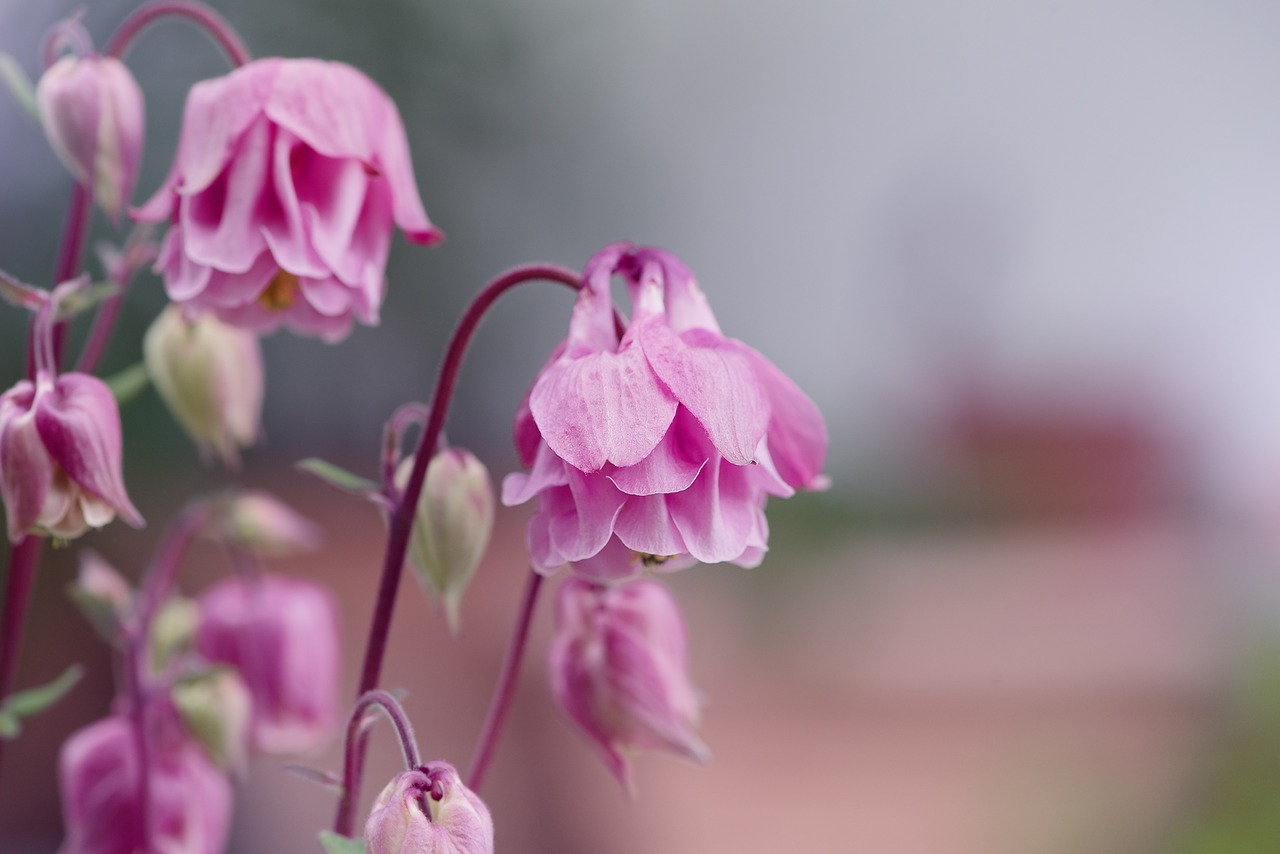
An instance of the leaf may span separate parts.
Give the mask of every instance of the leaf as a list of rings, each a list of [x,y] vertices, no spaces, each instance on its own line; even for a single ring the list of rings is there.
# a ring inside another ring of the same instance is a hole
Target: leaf
[[[118,372],[105,380],[118,404],[122,405],[130,402],[149,386],[150,382],[144,362],[139,362]]]
[[[346,838],[330,831],[322,831],[317,835],[325,854],[365,854],[365,848],[362,840]]]
[[[55,319],[59,321],[68,320],[81,313],[116,295],[120,290],[119,286],[113,283],[104,283],[91,285],[86,282],[63,294],[57,294],[58,301]]]
[[[20,734],[21,728],[19,720],[16,716],[2,710],[0,710],[0,740],[11,740],[15,738]]]
[[[84,669],[80,664],[71,666],[53,681],[45,685],[15,693],[5,702],[0,714],[15,718],[31,717],[51,706],[64,696],[83,677]]]
[[[38,123],[40,119],[39,111],[35,95],[35,90],[22,67],[9,54],[0,54],[0,78],[14,96],[18,103],[30,117]]]
[[[334,792],[341,794],[344,788],[341,779],[334,773],[295,763],[284,763],[280,765],[280,770],[294,775]]]
[[[380,494],[381,489],[377,483],[350,472],[326,461],[316,458],[306,458],[295,464],[295,468],[313,475],[328,484],[344,492],[363,497]]]

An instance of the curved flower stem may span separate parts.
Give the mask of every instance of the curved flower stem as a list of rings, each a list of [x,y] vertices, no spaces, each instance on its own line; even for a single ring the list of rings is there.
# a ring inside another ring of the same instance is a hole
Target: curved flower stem
[[[251,54],[232,26],[219,14],[205,5],[187,0],[157,0],[138,8],[122,22],[109,41],[104,51],[105,55],[120,58],[126,52],[140,32],[157,19],[167,16],[185,17],[200,26],[223,51],[233,67],[240,67],[251,61]]]
[[[190,547],[207,525],[213,510],[207,502],[197,501],[187,505],[169,529],[159,551],[151,562],[141,588],[138,613],[139,630],[145,639],[150,629],[150,624],[156,612],[172,592],[183,560]]]
[[[8,572],[5,587],[3,622],[0,628],[0,706],[10,694],[16,677],[16,667],[21,638],[36,571],[39,564],[43,540],[33,536],[28,536],[19,543],[10,547]],[[0,738],[0,770],[2,770],[6,741]]]
[[[144,844],[149,851],[151,843],[151,807],[148,723],[147,719],[146,674],[147,637],[149,633],[149,620],[135,624],[127,634],[124,653],[125,659],[123,671],[125,692],[129,702],[130,716],[138,758],[138,789],[137,793],[139,826],[142,830]]]
[[[420,435],[411,474],[403,492],[391,515],[390,530],[358,690],[361,695],[378,687],[389,634],[390,624],[417,504],[422,490],[428,463],[438,442],[464,353],[482,317],[500,296],[518,285],[535,280],[550,280],[577,290],[581,285],[578,273],[555,265],[535,264],[523,266],[507,271],[488,284],[469,305],[450,340],[440,370],[426,426]],[[341,799],[334,825],[334,832],[347,837],[353,825],[355,804],[358,798],[359,774],[363,756],[363,743],[357,745],[355,777]]]
[[[421,765],[420,755],[411,724],[403,709],[392,695],[383,690],[371,690],[360,696],[349,719],[344,744],[344,760],[341,797],[339,807],[339,816],[347,815],[353,819],[355,802],[357,796],[364,763],[364,755],[367,743],[367,733],[362,725],[366,711],[374,705],[384,710],[396,729],[405,763],[409,771]],[[353,824],[338,828],[335,832],[348,837],[353,829]]]
[[[478,793],[493,755],[507,712],[514,697],[515,686],[525,650],[535,604],[544,577],[535,570],[531,569],[509,646],[506,652],[499,677],[466,779],[466,785],[474,792]]]
[[[52,279],[51,287],[74,278],[78,272],[86,238],[93,201],[92,192],[77,180],[73,185],[64,222],[61,241]],[[53,350],[56,365],[60,365],[65,343],[66,322],[58,322],[53,329]],[[33,376],[34,364],[28,364],[28,376]]]

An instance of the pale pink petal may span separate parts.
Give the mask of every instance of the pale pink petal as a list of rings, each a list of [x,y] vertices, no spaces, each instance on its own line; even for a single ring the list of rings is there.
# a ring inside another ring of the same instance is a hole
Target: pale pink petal
[[[590,353],[616,350],[619,342],[614,321],[614,309],[611,293],[611,280],[616,264],[630,246],[625,243],[617,243],[606,248],[591,258],[583,272],[582,283],[572,313],[565,345],[567,355],[575,357]]]
[[[316,155],[300,143],[296,137],[286,130],[277,128],[272,152],[271,189],[268,194],[269,200],[261,209],[260,225],[267,244],[276,260],[282,268],[298,276],[323,278],[329,275],[330,270],[314,249],[305,224],[295,181],[295,171],[301,162]]]
[[[639,496],[678,492],[688,488],[706,463],[706,455],[698,453],[699,449],[681,441],[680,426],[683,420],[678,413],[666,435],[648,456],[635,465],[617,468],[608,476],[620,490],[628,494]]]
[[[201,294],[192,301],[201,308],[212,308],[235,307],[257,300],[279,272],[279,268],[269,251],[264,250],[248,270],[242,273],[230,273],[214,270],[209,276],[206,286]]]
[[[548,446],[542,443],[537,452],[531,470],[528,474],[517,472],[510,474],[504,479],[501,500],[505,506],[515,506],[524,503],[549,488],[567,486],[569,482],[569,476],[565,462],[553,453]]]
[[[588,558],[571,563],[571,568],[574,576],[603,584],[613,584],[640,577],[646,568],[635,551],[627,547],[615,534],[600,552]]]
[[[0,400],[0,494],[6,510],[9,541],[14,544],[23,539],[26,531],[36,524],[42,513],[54,474],[54,463],[40,438],[35,423],[34,413],[7,402],[17,396],[14,389],[6,393]],[[18,385],[30,387],[30,383],[24,381]]]
[[[526,467],[532,467],[538,450],[543,444],[541,435],[531,413],[529,402],[533,386],[531,385],[518,406],[514,422],[513,433],[514,442],[522,464]],[[539,377],[564,354],[566,343],[562,341],[555,348],[547,361],[538,372]]]
[[[617,537],[630,549],[641,554],[663,558],[689,552],[683,538],[671,515],[666,494],[629,497],[613,525]],[[652,561],[656,567],[662,564],[657,561]]]
[[[816,405],[788,377],[761,354],[745,344],[733,340],[730,345],[748,358],[770,401],[771,413],[768,429],[769,450],[780,475],[792,487],[814,489],[822,488],[824,482],[822,473],[828,442],[826,425]]]
[[[652,369],[679,402],[686,407],[705,428],[716,447],[727,460],[738,465],[750,463],[769,422],[769,404],[751,363],[745,355],[712,333],[696,329],[679,338],[664,323],[647,322],[638,333],[644,352]]]
[[[266,247],[257,213],[261,204],[260,200],[269,179],[272,127],[263,119],[259,119],[248,128],[240,140],[234,156],[224,171],[203,191],[186,197],[180,209],[186,255],[193,263],[206,265],[225,272],[238,273],[246,272]]]
[[[677,401],[656,379],[639,346],[631,346],[618,353],[600,352],[574,359],[566,355],[541,376],[531,392],[530,409],[546,443],[562,458],[584,472],[599,471],[607,462],[622,467],[635,465],[650,454],[666,432],[676,412]]]
[[[127,496],[122,477],[122,442],[118,409],[114,398],[105,383],[89,375],[68,372],[59,377],[50,391],[37,397],[35,407],[36,427],[49,453],[76,483],[91,494],[112,504],[126,521],[135,527],[143,526],[142,518]]]
[[[555,507],[550,520],[549,531],[553,547],[568,561],[579,561],[596,554],[605,546],[613,532],[613,523],[626,498],[607,478],[587,475],[569,469],[569,488],[551,488],[543,493],[543,500]]]
[[[166,294],[175,302],[185,302],[198,296],[207,288],[212,271],[209,267],[193,263],[182,251],[183,230],[180,224],[174,223],[167,233],[161,247],[155,266],[156,271],[164,273]]]
[[[712,563],[734,560],[742,554],[754,529],[763,497],[751,485],[751,468],[734,465],[724,460],[708,465],[689,489],[666,497],[674,521],[688,547],[688,552],[701,562]]]
[[[316,279],[304,277],[299,279],[299,286],[304,300],[319,314],[330,317],[350,315],[352,308],[352,291],[336,279],[331,277]]]

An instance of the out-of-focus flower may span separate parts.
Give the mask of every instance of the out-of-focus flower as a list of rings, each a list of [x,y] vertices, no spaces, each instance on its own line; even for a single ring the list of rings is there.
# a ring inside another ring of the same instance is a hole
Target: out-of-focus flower
[[[210,534],[264,557],[281,557],[317,549],[323,539],[320,528],[271,494],[258,490],[246,490],[234,493],[219,502],[218,509],[211,522]]]
[[[188,96],[176,159],[163,187],[134,215],[146,221],[172,221],[157,262],[170,298],[194,314],[211,310],[227,323],[264,333],[285,325],[297,332],[336,342],[347,335],[354,320],[376,325],[385,288],[384,275],[394,221],[415,243],[432,244],[443,236],[428,220],[415,185],[405,132],[396,106],[377,85],[349,65],[315,60],[274,58],[254,61],[224,77],[196,84]]]
[[[126,494],[122,473],[122,437],[117,403],[105,383],[87,374],[67,373],[54,379],[42,371],[34,382],[23,380],[0,396],[0,495],[6,508],[9,540],[15,543],[31,533],[69,539],[109,523],[118,513],[130,524],[140,528],[144,521]]]
[[[171,305],[161,313],[144,336],[143,349],[146,370],[163,401],[206,458],[213,453],[227,465],[238,466],[240,449],[258,440],[264,388],[264,372],[260,343],[254,333],[224,324],[211,314],[189,320],[177,306]]]
[[[767,547],[767,524],[762,511],[768,496],[790,497],[796,488],[821,489],[827,484],[821,472],[827,445],[826,425],[812,401],[763,356],[740,341],[724,337],[693,275],[677,258],[661,250],[619,244],[608,247],[588,262],[567,337],[538,376],[516,419],[516,444],[530,472],[509,475],[503,485],[503,502],[512,506],[538,496],[540,509],[528,526],[529,549],[536,568],[547,573],[568,562],[583,576],[613,581],[637,575],[647,567],[676,569],[697,561],[757,566]],[[621,338],[616,333],[609,281],[617,273],[627,282],[633,309],[631,323]]]
[[[231,816],[231,789],[226,777],[211,764],[198,747],[170,732],[148,745],[148,830],[143,829],[139,799],[142,767],[135,732],[128,717],[114,715],[75,732],[62,747],[58,767],[64,823],[68,834],[60,854],[135,854],[142,851],[182,852],[186,854],[221,854],[225,848]]]
[[[131,198],[141,156],[145,127],[143,94],[126,66],[117,59],[100,55],[78,56],[68,55],[60,59],[45,71],[37,85],[36,98],[44,131],[53,149],[78,182],[92,191],[98,203],[114,222]]]
[[[335,729],[338,715],[339,648],[337,610],[332,594],[322,586],[306,580],[267,574],[259,579],[226,578],[199,595],[200,620],[195,648],[208,661],[228,664],[238,669],[253,699],[251,739],[256,750],[273,754],[308,753],[321,747]]]
[[[429,462],[409,545],[408,557],[425,589],[441,597],[451,631],[459,631],[459,609],[463,593],[477,569],[489,541],[494,519],[494,496],[487,469],[473,454],[463,449],[450,447],[440,452]],[[407,483],[413,463],[412,458],[405,458],[397,471],[396,480],[401,488]]]
[[[605,587],[576,577],[561,585],[556,604],[556,631],[549,655],[553,695],[558,705],[598,750],[610,770],[630,792],[635,793],[627,752],[638,747],[666,749],[704,763],[711,754],[693,730],[699,715],[699,700],[687,674],[685,628],[675,601],[660,583],[645,579]]]
[[[364,839],[367,854],[492,854],[494,847],[493,825],[488,809],[476,795],[463,785],[455,769],[446,762],[433,762],[398,776],[384,788],[375,802],[365,826]],[[421,801],[426,801],[431,813],[429,818],[422,810]]]
[[[84,548],[79,554],[79,571],[76,581],[68,587],[68,593],[103,639],[112,644],[119,642],[121,626],[133,608],[134,593],[126,581],[110,564],[94,551]]]
[[[210,759],[221,768],[239,774],[247,767],[249,725],[252,713],[252,699],[242,679],[233,668],[219,667],[212,670],[177,682],[171,692],[171,699],[187,731],[204,750]]]

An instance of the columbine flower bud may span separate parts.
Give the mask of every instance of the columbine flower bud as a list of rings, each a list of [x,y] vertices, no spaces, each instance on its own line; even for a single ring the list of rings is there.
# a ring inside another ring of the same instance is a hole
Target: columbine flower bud
[[[258,440],[264,388],[264,374],[260,344],[255,334],[224,324],[210,314],[189,321],[178,306],[172,304],[163,311],[145,335],[143,349],[147,371],[163,401],[206,458],[212,453],[230,467],[239,464],[238,449]]]
[[[142,766],[132,722],[125,716],[112,716],[79,730],[62,746],[58,766],[63,815],[67,836],[61,854],[103,854],[107,852],[180,851],[186,854],[223,854],[231,817],[231,789],[226,777],[211,765],[197,746],[170,733],[148,745],[149,831],[141,826],[138,796]]]
[[[116,58],[94,55],[85,57],[66,56],[54,63],[41,77],[35,92],[44,131],[54,150],[78,182],[92,191],[98,203],[114,222],[131,197],[141,155],[144,132],[144,104],[141,90],[125,65]]]
[[[53,379],[42,372],[35,383],[23,380],[0,396],[0,496],[6,508],[9,540],[15,544],[31,533],[69,539],[109,523],[118,512],[129,524],[140,528],[144,521],[126,494],[121,471],[122,443],[119,413],[114,397],[103,382],[86,374],[68,373]]]
[[[194,677],[179,681],[172,689],[171,698],[189,734],[203,748],[210,759],[220,767],[238,774],[245,770],[247,763],[248,736],[253,702],[242,679],[233,668],[219,667]]]
[[[462,784],[455,769],[446,762],[434,762],[400,775],[384,788],[374,805],[365,826],[364,839],[367,854],[492,854],[494,847],[493,825],[488,809],[479,798]],[[427,816],[420,805],[425,800],[432,815]]]
[[[196,640],[197,651],[209,661],[228,664],[238,669],[254,701],[250,736],[255,749],[269,754],[293,754],[310,752],[321,747],[335,729],[338,713],[339,654],[336,604],[328,589],[312,582],[278,575],[266,575],[259,579],[225,578],[199,596],[200,622]]]
[[[409,546],[409,560],[425,589],[441,597],[450,629],[455,635],[459,628],[459,609],[462,596],[477,568],[488,544],[494,520],[494,495],[487,469],[473,454],[461,448],[449,448],[434,456],[428,466]],[[397,471],[396,481],[401,488],[407,482],[414,461],[406,457]]]
[[[699,712],[697,693],[689,681],[686,666],[684,625],[674,599],[658,582],[639,580],[609,588],[573,577],[559,589],[556,611],[556,635],[549,652],[554,700],[596,747],[609,768],[631,794],[635,792],[626,751],[634,747],[652,747],[678,752],[700,763],[709,760],[709,752],[693,731]]]
[[[83,550],[80,554],[78,578],[68,589],[69,595],[85,616],[104,639],[113,644],[117,642],[122,622],[131,609],[133,602],[133,592],[123,577],[97,553],[90,550]]]
[[[317,549],[323,537],[319,528],[278,499],[266,492],[255,490],[234,493],[222,502],[212,524],[211,534],[265,557],[281,557]]]

